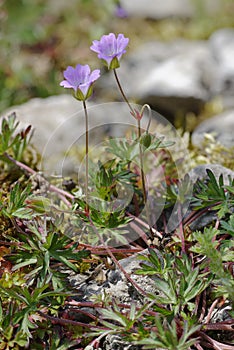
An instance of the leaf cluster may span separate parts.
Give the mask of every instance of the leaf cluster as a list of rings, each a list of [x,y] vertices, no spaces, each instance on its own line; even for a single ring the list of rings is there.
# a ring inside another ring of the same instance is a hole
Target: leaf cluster
[[[8,198],[4,198],[3,194],[1,192],[0,195],[1,195],[0,200],[0,204],[1,210],[3,215],[9,218],[21,216],[23,212],[25,217],[26,213],[28,217],[30,213],[30,211],[26,208],[26,204],[25,202],[28,197],[31,193],[31,185],[30,183],[22,188],[22,187],[19,182],[17,182],[11,186],[11,190],[8,194]]]
[[[117,254],[129,248],[128,238],[130,217],[128,212],[130,207],[135,205],[135,211],[140,210],[143,203],[138,157],[140,147],[145,155],[149,152],[171,145],[160,139],[154,139],[147,134],[143,134],[141,140],[111,140],[106,150],[113,155],[110,160],[104,163],[98,162],[98,171],[91,168],[90,183],[89,213],[82,191],[77,186],[67,200],[62,197],[67,194],[54,186],[55,194],[49,198],[43,193],[36,193],[32,187],[31,178],[23,182],[17,181],[9,186],[9,193],[0,196],[1,215],[12,224],[12,232],[3,234],[6,244],[1,251],[0,260],[6,268],[1,270],[0,287],[0,338],[3,349],[18,349],[32,345],[40,350],[46,347],[63,350],[87,344],[88,339],[100,339],[108,334],[118,334],[130,343],[142,346],[146,349],[198,349],[203,339],[201,329],[206,313],[202,308],[206,301],[208,306],[217,298],[233,303],[234,297],[233,271],[234,199],[234,180],[230,179],[226,186],[222,174],[217,181],[212,171],[207,171],[208,176],[206,182],[198,181],[193,190],[188,176],[179,181],[166,183],[161,186],[165,191],[166,203],[162,216],[171,205],[192,203],[194,215],[211,210],[217,214],[216,226],[205,227],[203,231],[190,232],[188,227],[183,227],[183,222],[169,238],[169,242],[162,240],[158,249],[152,246],[148,248],[148,254],[140,257],[140,268],[133,273],[149,278],[154,286],[153,291],[140,297],[141,302],[128,305],[121,304],[107,296],[99,295],[98,305],[91,302],[89,306],[95,308],[97,317],[92,315],[89,325],[76,322],[72,319],[60,318],[65,309],[64,305],[75,291],[67,282],[67,276],[72,273],[81,273],[80,264],[89,264],[93,257],[87,247],[98,255],[99,248],[110,252],[112,244],[118,242]],[[1,141],[2,148],[1,159],[9,164],[8,153],[17,160],[23,153],[15,148],[25,149],[29,131],[19,137],[14,135],[17,124],[14,116],[10,116],[9,121],[3,121]],[[130,192],[133,200],[122,208],[121,204]],[[69,321],[77,327],[71,330],[68,325]],[[139,247],[140,242],[132,243],[132,247]],[[209,347],[215,348],[210,340]],[[83,243],[80,249],[79,240]],[[25,145],[19,147],[19,142]],[[69,313],[65,317],[71,317]]]
[[[178,257],[166,253],[164,257],[160,252],[150,249],[150,255],[147,257],[144,256],[140,258],[145,262],[141,264],[141,268],[135,273],[146,275],[151,275],[156,283],[158,294],[149,294],[150,298],[160,305],[164,305],[164,310],[161,311],[168,315],[175,316],[179,313],[190,312],[194,309],[195,305],[193,301],[197,295],[201,294],[203,290],[209,286],[212,280],[212,275],[204,270],[203,266],[192,267],[192,261],[185,255]]]
[[[234,280],[231,271],[229,271],[225,265],[228,262],[234,262],[234,244],[233,240],[228,239],[226,240],[222,238],[222,232],[229,232],[229,226],[232,230],[232,226],[233,216],[231,216],[228,223],[224,222],[223,221],[221,231],[213,227],[205,227],[203,232],[197,231],[193,233],[193,237],[196,243],[191,249],[193,252],[204,255],[206,257],[204,263],[206,263],[210,270],[214,276],[214,286],[213,290],[215,295],[220,296],[226,295],[227,298],[234,304]]]
[[[51,279],[52,284],[54,289],[64,287],[64,276],[61,272],[57,271],[58,263],[76,272],[78,271],[76,264],[89,255],[88,250],[78,250],[78,243],[73,242],[70,238],[56,231],[57,226],[52,223],[46,224],[45,218],[39,218],[39,217],[31,222],[27,222],[27,233],[23,232],[18,233],[17,238],[12,238],[13,241],[17,243],[17,249],[12,251],[8,258],[14,265],[11,271],[16,271],[26,267],[30,268],[25,276],[29,286],[38,280],[44,282]]]
[[[12,156],[16,160],[22,160],[25,151],[28,146],[32,136],[31,125],[19,132],[16,131],[20,123],[16,119],[16,114],[12,113],[8,118],[3,118],[2,120],[0,138],[0,159],[6,163],[10,163],[9,159],[6,157],[6,153]]]
[[[211,170],[207,169],[207,174],[208,176],[207,181],[204,182],[200,180],[198,180],[195,186],[194,192],[194,196],[192,200],[192,205],[194,209],[198,210],[204,208],[210,208],[215,211],[217,211],[217,214],[220,219],[224,217],[226,214],[231,213],[231,210],[234,206],[234,179],[229,178],[229,185],[224,185],[223,175],[221,175],[217,181]]]
[[[185,255],[181,256],[175,256],[169,253],[164,253],[149,247],[149,254],[140,256],[140,268],[133,273],[151,277],[155,284],[155,293],[148,293],[143,306],[137,306],[134,302],[128,307],[124,305],[121,307],[114,302],[109,307],[100,310],[101,317],[100,321],[102,325],[106,327],[105,334],[119,334],[128,342],[138,345],[144,345],[144,349],[172,349],[182,350],[189,349],[197,340],[196,332],[202,327],[197,322],[194,311],[196,308],[196,297],[211,285],[214,276],[202,266],[194,267],[190,258]],[[91,335],[97,335],[104,331],[96,330]]]

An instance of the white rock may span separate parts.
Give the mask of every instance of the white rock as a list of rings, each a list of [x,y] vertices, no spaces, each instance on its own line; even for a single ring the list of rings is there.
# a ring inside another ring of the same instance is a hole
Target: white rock
[[[171,17],[187,18],[195,15],[197,10],[196,3],[190,0],[144,0],[121,0],[121,5],[127,12],[131,16],[156,19]],[[212,12],[217,10],[221,4],[221,0],[203,0],[202,4],[204,7],[204,11]]]
[[[226,111],[220,114],[206,120],[199,125],[194,131],[192,135],[192,144],[198,147],[202,147],[203,142],[205,134],[213,134],[216,140],[222,144],[227,147],[234,147],[234,109],[232,110]]]
[[[82,102],[76,101],[70,94],[64,94],[43,99],[37,98],[31,100],[21,105],[12,107],[2,113],[1,117],[6,116],[13,112],[16,112],[17,118],[21,123],[22,128],[31,124],[35,130],[33,139],[33,143],[42,155],[42,162],[41,167],[44,172],[50,174],[59,174],[74,171],[78,165],[79,161],[66,154],[74,147],[84,147],[85,143],[85,122]],[[102,144],[107,135],[113,137],[124,137],[127,129],[135,127],[136,122],[130,113],[126,103],[95,103],[87,101],[87,105],[89,117],[90,143],[94,148],[93,152],[99,154],[100,150],[99,144]],[[147,125],[149,117],[145,116],[142,125],[143,129]],[[133,107],[139,108],[139,106],[133,105]]]
[[[174,40],[176,41],[164,43],[156,41],[143,44],[140,48],[130,54],[121,62],[121,66],[118,72],[120,80],[125,91],[130,98],[134,98],[142,104],[147,103],[164,115],[170,114],[174,115],[179,111],[191,111],[198,112],[205,102],[210,99],[210,91],[217,66],[213,56],[210,52],[207,41],[200,41]],[[111,88],[113,92],[116,85],[112,75],[107,73],[106,80],[104,77],[100,82],[104,90]]]
[[[234,91],[234,59],[233,61],[234,53],[234,29],[230,28],[225,28],[217,31],[210,37],[209,42],[210,48],[213,55],[217,63],[216,75],[216,79],[212,87],[214,92],[215,93],[221,95],[223,98],[223,102],[226,108],[234,107],[234,101],[233,97]]]

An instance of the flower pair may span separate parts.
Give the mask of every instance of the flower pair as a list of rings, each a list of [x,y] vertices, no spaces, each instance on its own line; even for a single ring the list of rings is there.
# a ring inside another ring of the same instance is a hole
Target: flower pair
[[[79,100],[84,101],[91,96],[92,92],[92,86],[95,81],[100,77],[100,70],[96,69],[92,73],[88,65],[82,65],[78,64],[75,68],[68,66],[64,73],[64,80],[59,84],[65,88],[72,88],[75,93],[75,97]],[[90,49],[98,54],[98,58],[102,59],[107,65],[109,69],[114,69],[119,67],[119,61],[122,56],[126,51],[126,46],[128,45],[129,39],[125,38],[123,34],[118,34],[117,38],[112,32],[108,35],[103,35],[100,40],[100,41],[94,39],[93,44]]]

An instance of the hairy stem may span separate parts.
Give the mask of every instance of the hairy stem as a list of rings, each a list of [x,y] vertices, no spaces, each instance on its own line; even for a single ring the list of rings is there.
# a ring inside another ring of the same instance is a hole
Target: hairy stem
[[[88,157],[89,149],[89,139],[88,120],[88,115],[86,103],[87,102],[83,101],[83,106],[85,114],[85,154],[86,156],[85,161],[86,165],[85,170],[85,189],[86,205],[85,210],[88,215],[89,210],[88,199],[88,184],[89,166],[89,155]]]
[[[41,310],[37,310],[37,313],[42,316],[42,317],[47,319],[51,321],[51,322],[55,324],[66,325],[80,326],[85,328],[89,328],[89,329],[93,327],[93,326],[94,325],[81,322],[68,319],[55,317],[53,316],[49,316],[49,315],[45,313],[40,311]],[[98,329],[103,329],[103,331],[107,330],[107,328],[101,327],[96,325],[95,328]]]
[[[143,114],[144,108],[146,107],[149,109],[150,113],[150,117],[149,122],[147,128],[147,133],[150,126],[151,120],[151,111],[149,106],[147,105],[143,106],[141,112],[137,112],[137,111],[133,109],[126,96],[123,90],[121,85],[117,74],[116,69],[114,69],[114,74],[117,84],[122,95],[129,108],[131,113],[136,120],[137,118],[137,127],[138,131],[139,147],[140,165],[141,177],[142,187],[144,203],[146,207],[146,213],[150,228],[150,232],[151,238],[153,238],[152,227],[151,229],[149,210],[147,202],[147,195],[145,181],[143,163],[143,152],[142,147],[140,143],[141,133],[141,128],[140,121]]]
[[[149,226],[151,240],[154,236],[152,231],[152,227],[151,223],[150,216],[149,208],[147,200],[147,195],[145,181],[144,170],[143,157],[143,153],[142,146],[140,142],[141,136],[141,128],[140,119],[137,119],[138,132],[139,146],[140,163],[141,175],[142,186],[143,196],[146,212],[147,219]]]
[[[13,163],[20,168],[28,173],[33,175],[37,175],[40,177],[45,181],[46,181],[44,177],[28,166],[21,162],[15,159],[5,152],[4,155],[5,156]],[[49,184],[49,190],[52,190],[50,191],[55,192],[60,195],[71,199],[74,199],[74,196],[71,194],[53,185]],[[66,203],[67,205],[67,202]]]
[[[123,90],[121,85],[117,74],[116,69],[113,69],[115,77],[117,84],[122,96],[123,96],[123,98],[127,104],[129,108],[133,115],[137,114],[136,113],[130,104]]]
[[[139,146],[140,164],[141,175],[142,185],[143,194],[144,202],[146,205],[147,197],[145,181],[143,166],[143,155],[142,146],[140,142],[141,134],[141,128],[140,121],[138,118],[137,122],[138,132]]]

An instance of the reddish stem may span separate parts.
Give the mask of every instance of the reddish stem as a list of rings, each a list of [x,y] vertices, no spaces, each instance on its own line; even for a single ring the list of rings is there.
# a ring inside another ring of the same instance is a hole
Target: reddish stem
[[[23,163],[20,163],[22,162],[16,160],[9,155],[10,154],[4,153],[5,156],[12,162],[17,166],[23,170],[24,170],[28,173],[34,175],[39,175],[36,171],[31,168]],[[58,194],[71,199],[74,199],[74,196],[71,194],[53,185],[49,184],[49,189],[54,192],[58,193]],[[42,177],[44,181],[46,181],[45,178],[44,178],[40,175],[41,179]]]
[[[207,325],[210,321],[212,314],[212,313],[214,310],[220,299],[219,298],[215,300],[214,301],[211,306],[207,315],[206,319],[206,323]]]
[[[55,324],[66,325],[80,326],[82,327],[89,328],[89,329],[94,327],[94,325],[84,323],[82,322],[72,320],[61,318],[50,316],[39,310],[37,312],[43,317],[49,320],[53,323]],[[108,329],[103,327],[97,326],[95,324],[95,328],[97,329],[108,330]]]

